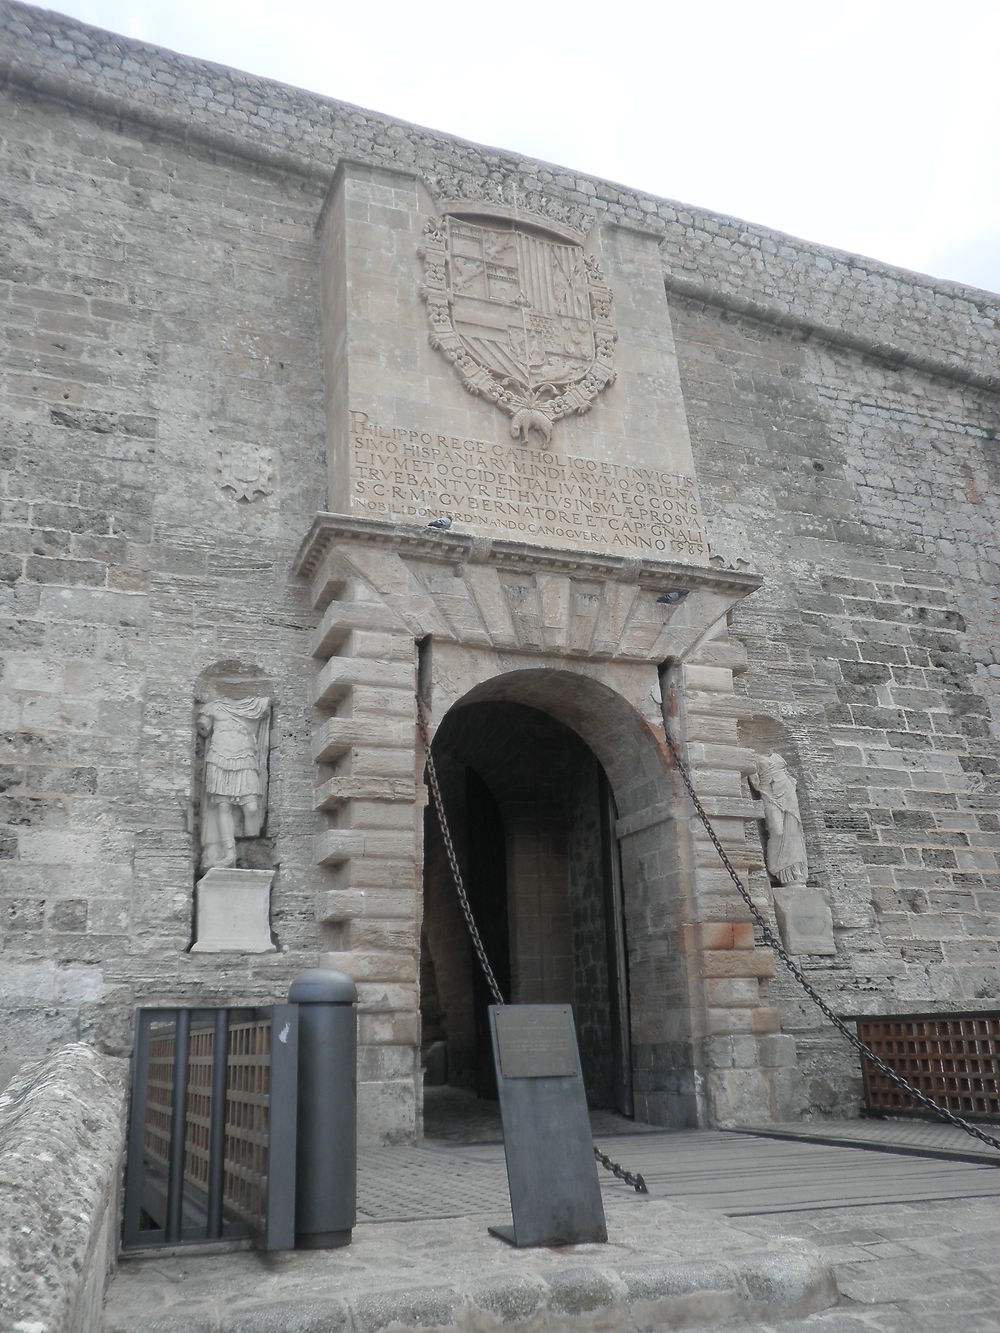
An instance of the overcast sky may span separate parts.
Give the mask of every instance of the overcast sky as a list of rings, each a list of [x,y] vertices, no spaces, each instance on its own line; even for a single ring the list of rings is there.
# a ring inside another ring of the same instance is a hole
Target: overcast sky
[[[48,7],[126,35],[292,84],[494,146],[502,147],[930,274],[1000,292],[1000,0],[634,0],[570,3],[518,0],[246,0],[66,0]]]

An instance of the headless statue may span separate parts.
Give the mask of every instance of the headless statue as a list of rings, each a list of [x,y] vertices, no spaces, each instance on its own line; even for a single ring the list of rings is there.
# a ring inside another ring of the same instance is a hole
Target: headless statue
[[[201,869],[236,865],[236,836],[257,837],[262,830],[266,813],[267,781],[267,758],[271,701],[264,696],[238,700],[216,699],[205,705],[198,714],[198,732],[206,738],[201,826]]]

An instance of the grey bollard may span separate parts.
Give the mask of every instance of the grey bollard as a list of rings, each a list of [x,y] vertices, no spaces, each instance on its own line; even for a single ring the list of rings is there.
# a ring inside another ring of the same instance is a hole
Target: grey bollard
[[[310,969],[299,974],[290,987],[288,999],[299,1006],[299,1057],[296,1171],[295,1244],[298,1249],[332,1248],[349,1244],[356,1219],[357,1074],[356,985],[349,976],[330,969]]]

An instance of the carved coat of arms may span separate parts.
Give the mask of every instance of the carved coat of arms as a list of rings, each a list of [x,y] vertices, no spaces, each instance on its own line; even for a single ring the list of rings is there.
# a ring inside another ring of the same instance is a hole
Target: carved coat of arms
[[[218,463],[219,483],[222,490],[229,493],[238,503],[253,503],[256,499],[273,495],[273,455],[271,450],[249,442],[238,442],[229,445],[220,452]]]
[[[423,250],[426,280],[422,289],[431,325],[430,343],[449,357],[469,391],[492,401],[512,418],[510,434],[526,443],[531,432],[547,445],[557,419],[587,412],[598,394],[614,380],[613,349],[616,336],[611,320],[612,296],[596,261],[579,242],[553,237],[515,223],[498,220],[480,222],[450,215],[425,223]]]

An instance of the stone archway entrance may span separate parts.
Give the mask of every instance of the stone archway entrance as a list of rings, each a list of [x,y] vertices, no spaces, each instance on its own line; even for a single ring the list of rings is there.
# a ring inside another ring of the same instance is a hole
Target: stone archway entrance
[[[316,833],[318,961],[354,975],[359,989],[359,1125],[367,1142],[406,1140],[422,1133],[420,940],[424,914],[424,756],[416,720],[416,691],[424,702],[432,739],[468,708],[506,704],[534,710],[571,731],[604,772],[615,801],[613,832],[620,848],[632,1082],[636,1118],[660,1125],[733,1125],[796,1117],[800,1084],[793,1038],[783,1035],[765,987],[774,970],[770,952],[755,945],[752,923],[692,813],[665,746],[667,725],[685,749],[696,787],[735,865],[746,868],[760,861],[745,832],[758,813],[743,781],[756,759],[738,743],[737,724],[745,709],[732,686],[746,654],[727,637],[726,613],[759,584],[751,575],[662,561],[536,548],[509,541],[322,514],[300,552],[296,568],[309,579],[316,609],[313,756],[318,765],[312,802],[324,825]],[[482,839],[510,855],[503,775],[489,769],[490,748],[479,738],[459,784],[459,799],[478,807]],[[512,985],[523,960],[509,938]]]
[[[614,799],[602,766],[580,736],[547,713],[522,704],[490,700],[487,695],[480,702],[452,707],[440,726],[434,744],[435,762],[472,909],[503,995],[512,1003],[572,1003],[589,1105],[633,1114],[627,944]],[[461,918],[435,812],[429,807],[425,821],[421,979],[422,1056],[432,1064],[428,1076],[491,1097],[495,1092],[484,1011],[490,999]]]

